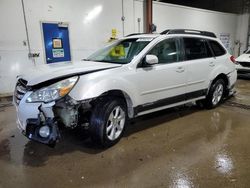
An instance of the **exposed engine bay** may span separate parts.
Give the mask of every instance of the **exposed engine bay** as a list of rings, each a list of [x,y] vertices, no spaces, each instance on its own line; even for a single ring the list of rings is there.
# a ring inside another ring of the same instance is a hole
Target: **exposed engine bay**
[[[65,127],[69,128],[73,128],[72,129],[78,126],[82,126],[83,127],[88,128],[89,121],[90,115],[90,111],[92,106],[90,103],[91,100],[79,102],[75,101],[68,96],[56,102],[54,106],[53,107],[53,111],[56,119],[58,119],[58,122],[62,123]]]

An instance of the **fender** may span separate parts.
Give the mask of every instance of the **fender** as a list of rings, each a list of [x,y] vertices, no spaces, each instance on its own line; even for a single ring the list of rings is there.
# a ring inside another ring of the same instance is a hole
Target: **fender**
[[[99,72],[96,75],[95,73],[88,75],[80,76],[78,82],[69,94],[70,97],[77,101],[81,101],[95,98],[101,96],[102,94],[112,90],[119,90],[123,92],[128,96],[130,97],[133,107],[137,105],[139,105],[138,104],[140,100],[138,91],[133,83],[130,82],[122,77],[120,77],[118,72],[120,72],[116,69],[115,73],[112,69],[107,71]],[[128,75],[130,71],[134,71],[126,68],[119,68],[122,72],[126,71]]]

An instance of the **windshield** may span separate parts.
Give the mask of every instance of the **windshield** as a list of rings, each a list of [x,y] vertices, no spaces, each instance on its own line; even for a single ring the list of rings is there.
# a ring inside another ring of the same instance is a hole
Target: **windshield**
[[[130,62],[137,55],[149,44],[152,39],[153,38],[135,38],[131,39],[127,39],[116,42],[113,44],[97,51],[88,58],[85,60],[91,61],[104,62],[122,64],[126,64]]]

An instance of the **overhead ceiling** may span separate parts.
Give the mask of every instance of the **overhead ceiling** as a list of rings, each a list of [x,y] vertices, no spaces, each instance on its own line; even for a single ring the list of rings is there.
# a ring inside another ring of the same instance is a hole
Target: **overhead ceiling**
[[[234,13],[238,14],[242,13],[249,12],[250,6],[250,0],[207,0],[156,0],[154,1],[169,3],[174,4],[187,6],[192,7],[205,9],[223,12]]]

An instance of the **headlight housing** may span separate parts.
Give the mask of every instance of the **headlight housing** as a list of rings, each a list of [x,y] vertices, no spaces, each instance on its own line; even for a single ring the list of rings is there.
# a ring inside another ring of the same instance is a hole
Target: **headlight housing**
[[[28,103],[35,102],[45,102],[47,103],[58,99],[63,97],[69,93],[76,83],[78,79],[78,76],[73,76],[75,77],[68,78],[64,80],[58,82],[54,84],[47,87],[42,88],[30,94],[30,95],[26,100],[26,102],[30,102]]]

